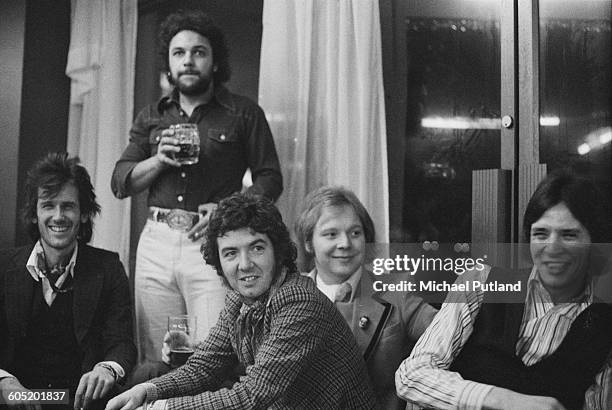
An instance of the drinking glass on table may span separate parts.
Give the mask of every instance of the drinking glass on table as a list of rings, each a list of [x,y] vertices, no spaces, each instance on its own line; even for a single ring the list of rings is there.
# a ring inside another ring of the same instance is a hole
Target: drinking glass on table
[[[196,124],[188,123],[182,124],[175,124],[168,127],[175,132],[173,136],[178,140],[178,145],[181,151],[171,153],[170,157],[183,165],[189,165],[198,163],[200,148],[200,138],[198,129]]]
[[[194,345],[196,338],[196,316],[187,315],[168,316],[168,333],[167,337],[170,350],[170,366],[174,368],[178,367],[184,364],[194,351]]]

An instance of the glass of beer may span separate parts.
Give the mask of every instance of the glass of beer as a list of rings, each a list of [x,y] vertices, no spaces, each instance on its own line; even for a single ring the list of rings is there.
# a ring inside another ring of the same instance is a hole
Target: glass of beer
[[[175,152],[171,154],[171,158],[184,165],[188,165],[197,163],[199,159],[200,145],[200,138],[197,124],[186,123],[182,124],[175,124],[170,126],[170,129],[174,131],[174,138],[178,139],[179,152]]]
[[[194,345],[196,338],[196,316],[187,315],[168,316],[168,327],[169,339],[168,343],[170,348],[170,363],[171,367],[175,368],[184,364],[194,351]]]

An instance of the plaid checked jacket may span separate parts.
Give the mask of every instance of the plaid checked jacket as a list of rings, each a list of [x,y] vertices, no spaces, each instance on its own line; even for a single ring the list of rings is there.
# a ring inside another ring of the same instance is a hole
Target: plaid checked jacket
[[[230,292],[226,298],[225,307],[210,334],[197,348],[186,364],[175,371],[152,380],[147,389],[147,401],[168,398],[167,409],[265,409],[370,409],[376,406],[365,365],[352,334],[341,315],[324,295],[318,291],[311,279],[290,273],[264,308],[262,320],[258,321],[252,336],[237,341],[237,322],[243,304],[237,292]],[[230,389],[219,387],[239,360],[246,370],[246,374]]]

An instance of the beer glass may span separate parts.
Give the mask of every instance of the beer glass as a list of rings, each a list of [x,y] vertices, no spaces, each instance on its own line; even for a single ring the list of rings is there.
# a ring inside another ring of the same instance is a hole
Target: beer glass
[[[200,143],[200,138],[197,124],[185,123],[183,124],[175,124],[170,126],[170,129],[174,131],[174,138],[178,139],[178,145],[181,151],[171,153],[170,157],[183,165],[195,164],[199,161]]]
[[[194,351],[194,346],[196,338],[196,316],[187,315],[168,316],[168,333],[169,337],[168,344],[170,348],[170,365],[174,368],[178,367],[184,364]]]

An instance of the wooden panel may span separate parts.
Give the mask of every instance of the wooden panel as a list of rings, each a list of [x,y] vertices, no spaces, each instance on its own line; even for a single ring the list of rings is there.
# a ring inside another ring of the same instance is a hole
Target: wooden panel
[[[518,135],[518,127],[516,126],[517,114],[517,93],[518,89],[517,76],[516,51],[516,8],[514,0],[501,0],[501,7],[500,31],[501,83],[501,99],[500,103],[501,115],[503,117],[507,115],[512,117],[514,123],[511,128],[501,127],[501,160],[500,164],[502,169],[511,170],[515,168],[516,160],[516,139]]]
[[[540,113],[539,104],[539,35],[538,0],[518,0],[518,55],[519,93],[518,97],[520,102],[518,123],[519,131],[519,159],[519,165],[531,165],[539,163],[539,117]]]
[[[523,165],[519,167],[518,177],[519,177],[518,207],[519,227],[519,243],[524,243],[528,242],[523,233],[523,218],[528,202],[540,181],[546,176],[547,172],[546,164],[533,164],[531,165]]]
[[[472,172],[472,243],[481,243],[509,242],[510,238],[510,217],[511,205],[510,196],[511,172],[506,170],[496,169],[478,170]]]
[[[496,169],[478,170],[472,172],[472,251],[477,258],[486,255],[486,263],[505,266],[510,266],[512,255],[506,250],[510,249],[505,244],[510,243],[511,223],[511,211],[512,207],[511,200],[512,171]]]

